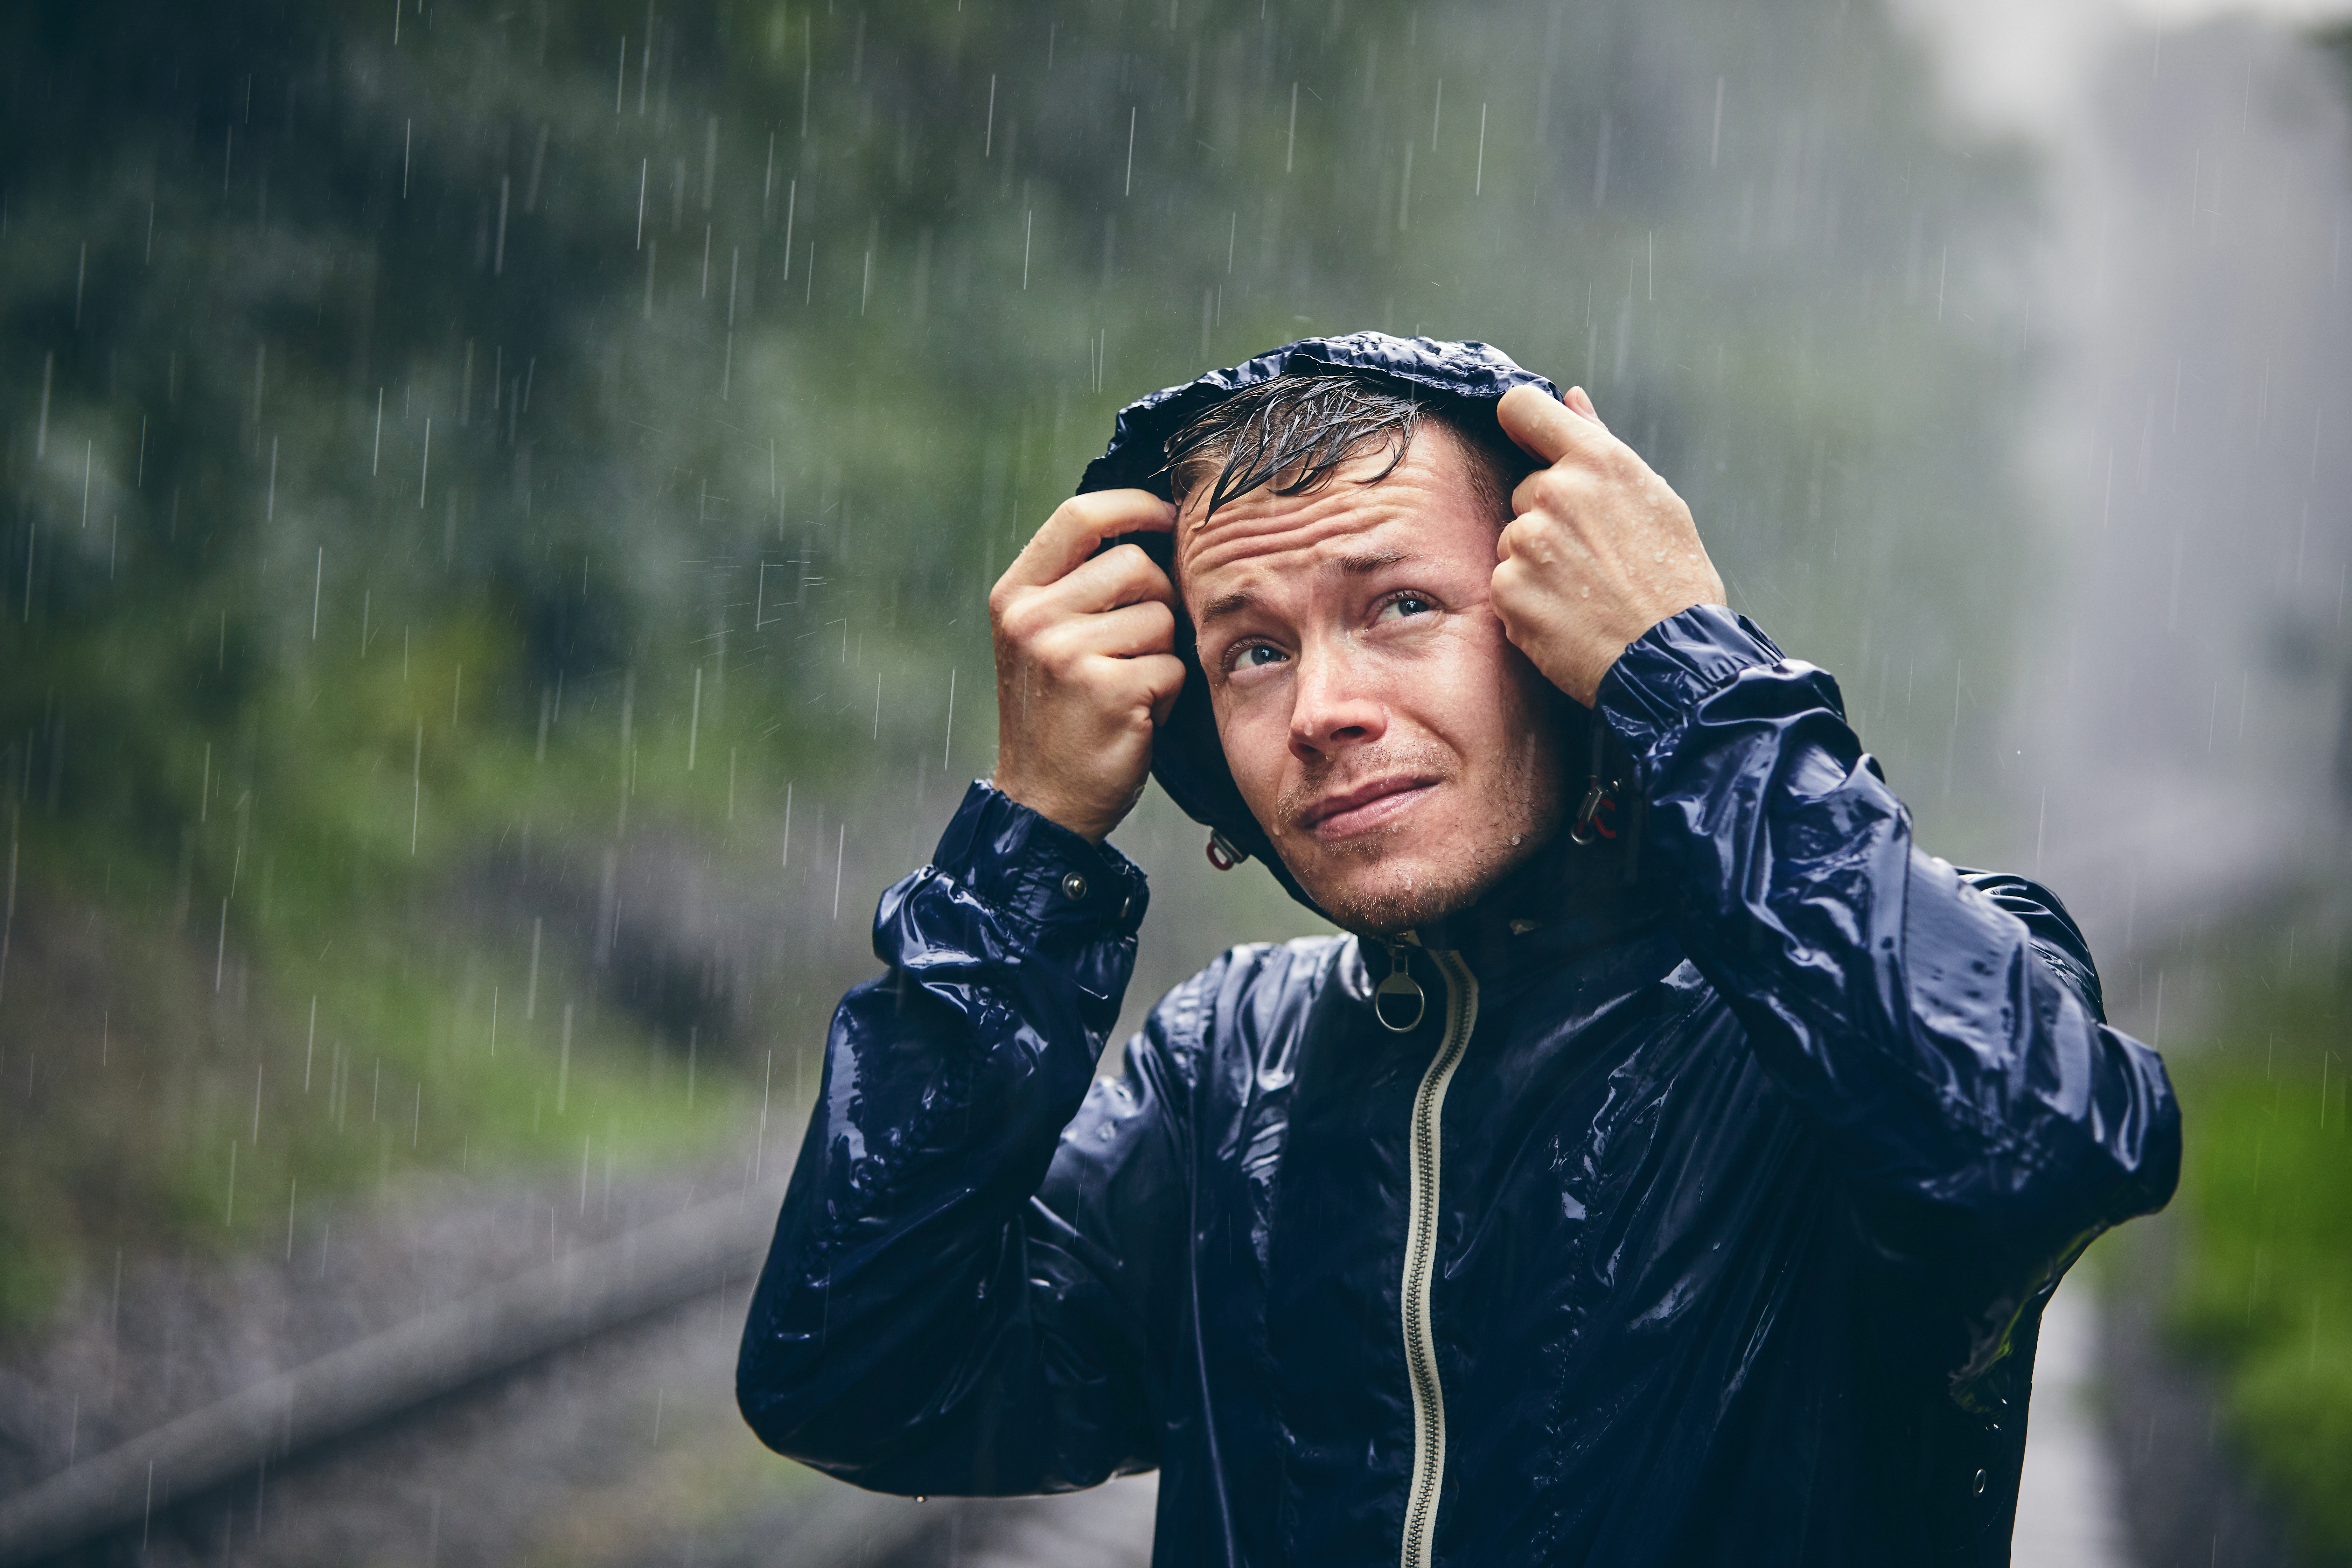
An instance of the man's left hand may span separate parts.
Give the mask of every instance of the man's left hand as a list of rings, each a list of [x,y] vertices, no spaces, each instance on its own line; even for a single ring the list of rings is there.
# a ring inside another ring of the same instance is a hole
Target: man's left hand
[[[1507,434],[1546,466],[1528,477],[1512,495],[1514,519],[1500,534],[1491,599],[1509,638],[1553,684],[1587,706],[1593,705],[1600,683],[1627,645],[1661,622],[1695,605],[1725,603],[1724,588],[1699,538],[1687,505],[1633,450],[1608,432],[1580,387],[1558,402],[1532,386],[1520,386],[1501,398],[1496,413]]]

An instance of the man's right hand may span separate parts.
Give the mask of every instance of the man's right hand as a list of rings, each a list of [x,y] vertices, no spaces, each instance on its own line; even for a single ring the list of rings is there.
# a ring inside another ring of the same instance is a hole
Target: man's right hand
[[[1176,591],[1166,575],[1138,546],[1123,545],[1097,556],[1104,538],[1173,528],[1176,508],[1144,490],[1124,488],[1076,497],[1060,506],[999,580],[990,597],[999,702],[999,747],[992,784],[1005,795],[1094,842],[1100,842],[1134,806],[1149,771],[1154,730],[1174,706],[1185,672],[1174,648]]]

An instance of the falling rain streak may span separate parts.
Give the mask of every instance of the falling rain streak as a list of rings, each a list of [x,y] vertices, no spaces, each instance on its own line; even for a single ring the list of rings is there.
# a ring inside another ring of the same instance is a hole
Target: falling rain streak
[[[2095,58],[1943,1],[1744,9],[1654,0],[1307,7],[735,6],[635,0],[602,19],[398,0],[295,23],[256,0],[207,9],[135,0],[108,28],[26,35],[0,224],[12,498],[0,521],[0,766],[10,847],[0,946],[0,1136],[28,1229],[20,1352],[0,1361],[10,1496],[282,1368],[532,1278],[620,1279],[708,1204],[768,1221],[824,1071],[833,1000],[876,973],[869,924],[897,878],[958,874],[939,838],[971,776],[999,765],[989,594],[1138,396],[1297,338],[1365,329],[1490,341],[1594,402],[1693,507],[1737,609],[1841,680],[1856,727],[1937,852],[2049,880],[2090,934],[2117,1028],[2156,1033],[2275,1121],[2195,1106],[2209,1293],[2176,1302],[2225,1354],[2265,1356],[2315,1446],[2352,1313],[2252,1190],[2315,1196],[2347,1133],[2344,1050],[2313,1025],[2340,1001],[2352,548],[2345,69],[2299,33],[2251,17],[2152,34],[2120,14]],[[471,1464],[440,1406],[348,1449],[383,1485],[338,1488],[294,1425],[219,1447],[220,1475],[137,1464],[100,1531],[253,1563],[328,1561],[360,1531],[389,1555],[479,1559],[540,1539],[651,1447],[682,1473],[734,1474],[747,1444],[728,1401],[625,1338],[589,1374],[554,1357],[475,1414],[532,1437],[532,1486]],[[1257,868],[1211,872],[1197,825],[1151,789],[1111,841],[1150,872],[1153,900],[1117,1030],[1226,946],[1317,928]],[[749,1559],[815,1516],[793,1498],[757,1516],[719,1496],[606,1514],[615,1556]],[[660,1332],[722,1362],[750,1288],[739,1265]],[[1993,55],[2046,63],[2065,110],[1998,123]]]

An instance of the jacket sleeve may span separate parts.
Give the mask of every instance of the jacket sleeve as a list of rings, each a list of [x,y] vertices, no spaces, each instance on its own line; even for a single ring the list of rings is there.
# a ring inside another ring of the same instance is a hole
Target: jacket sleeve
[[[1632,753],[1647,809],[1643,853],[1658,857],[1685,950],[1740,1019],[1768,1072],[1824,1134],[1851,1180],[1890,1209],[1929,1215],[1932,1233],[1973,1249],[2007,1281],[1982,1307],[1995,1316],[2048,1286],[2098,1230],[2166,1203],[2179,1176],[2180,1123],[2166,1073],[2154,1051],[2105,1025],[2091,956],[2055,897],[2025,880],[1959,872],[1914,845],[1911,819],[1845,721],[1835,684],[1824,671],[1784,657],[1745,617],[1702,606],[1667,620],[1629,647],[1601,685],[1597,708]]]
[[[1097,1082],[1097,1060],[1129,978],[1146,897],[1142,874],[1108,846],[1096,847],[985,786],[975,783],[940,843],[936,862],[889,889],[877,913],[874,947],[887,974],[848,992],[832,1020],[819,1092],[747,1322],[738,1367],[739,1407],[763,1441],[778,1451],[873,1490],[982,1496],[1067,1490],[1157,1463],[1158,1420],[1150,1313],[1161,1261],[1185,1235],[1160,1024],[1130,1044],[1124,1075]]]

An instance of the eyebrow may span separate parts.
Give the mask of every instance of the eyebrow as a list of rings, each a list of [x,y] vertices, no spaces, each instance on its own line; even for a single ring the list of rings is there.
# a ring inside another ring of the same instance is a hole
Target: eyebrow
[[[1208,602],[1203,608],[1195,625],[1204,627],[1219,619],[1241,612],[1255,603],[1249,594],[1237,592],[1222,596]]]
[[[1391,566],[1418,559],[1413,552],[1397,549],[1362,553],[1340,558],[1339,563],[1343,573],[1351,577],[1370,575]],[[1218,620],[1250,608],[1255,601],[1247,592],[1234,592],[1213,599],[1204,605],[1196,622],[1196,627],[1202,628]]]

